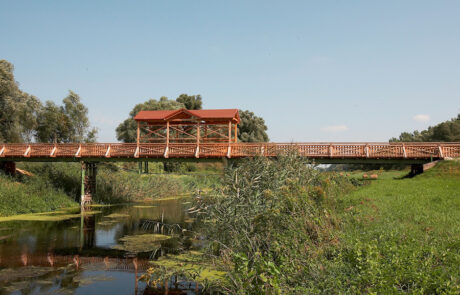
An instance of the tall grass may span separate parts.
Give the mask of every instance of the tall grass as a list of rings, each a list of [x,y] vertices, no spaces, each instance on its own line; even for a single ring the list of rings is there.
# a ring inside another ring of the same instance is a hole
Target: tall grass
[[[56,190],[48,183],[35,178],[25,180],[21,182],[11,177],[1,174],[0,177],[0,216],[7,216],[16,214],[40,212],[47,211],[51,211],[59,208],[77,205],[74,201],[61,190]]]
[[[228,284],[222,287],[225,293],[242,294],[287,294],[295,291],[299,283],[304,277],[300,275],[308,262],[322,253],[322,249],[328,245],[336,243],[337,221],[329,208],[337,194],[349,190],[352,186],[348,180],[335,174],[322,174],[310,166],[307,161],[294,155],[287,155],[274,160],[263,158],[250,159],[228,171],[224,188],[213,197],[208,197],[198,203],[205,214],[203,220],[203,229],[212,241],[211,251],[228,263]]]
[[[116,203],[125,202],[146,201],[164,197],[174,196],[199,190],[203,190],[211,186],[215,186],[219,181],[219,177],[215,175],[206,176],[201,174],[193,175],[148,174],[143,174],[139,175],[136,170],[129,170],[123,169],[124,164],[111,164],[99,163],[97,175],[97,192],[92,200],[99,203]],[[46,183],[51,187],[64,192],[75,200],[79,200],[81,192],[81,167],[79,163],[29,163],[21,165],[21,167],[35,174],[34,178]]]

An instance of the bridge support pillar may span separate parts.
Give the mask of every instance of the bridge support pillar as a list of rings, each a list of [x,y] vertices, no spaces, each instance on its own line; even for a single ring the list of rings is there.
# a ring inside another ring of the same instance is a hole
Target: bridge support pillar
[[[424,172],[424,165],[422,164],[412,164],[411,166],[411,170],[410,175],[414,176],[420,174]]]
[[[149,173],[149,168],[148,163],[149,165],[148,161],[145,161],[144,164],[144,173],[147,174]]]
[[[91,203],[93,195],[96,193],[96,184],[97,168],[96,163],[88,162],[81,162],[81,198],[80,200],[82,208],[86,205]]]
[[[142,174],[142,162],[138,162],[138,174]]]
[[[8,175],[14,176],[16,171],[16,163],[12,161],[2,161],[4,162],[0,162],[0,170],[2,170]]]

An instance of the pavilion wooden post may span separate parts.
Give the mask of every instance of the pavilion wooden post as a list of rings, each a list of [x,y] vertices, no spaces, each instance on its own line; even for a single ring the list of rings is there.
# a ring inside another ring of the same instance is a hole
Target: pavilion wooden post
[[[231,121],[229,121],[228,126],[228,143],[230,144],[232,140],[230,139],[232,139],[231,134],[232,133],[231,126],[232,128],[231,124],[232,125]]]
[[[237,143],[237,124],[235,124],[234,127],[234,142]]]
[[[166,141],[167,147],[169,146],[170,132],[170,125],[169,121],[167,121],[166,134]]]
[[[137,125],[137,147],[139,147],[140,139],[140,123],[138,120]]]

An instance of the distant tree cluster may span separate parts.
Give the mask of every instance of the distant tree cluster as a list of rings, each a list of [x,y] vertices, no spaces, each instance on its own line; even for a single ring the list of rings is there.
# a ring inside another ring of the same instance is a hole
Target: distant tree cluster
[[[134,119],[135,115],[140,111],[145,110],[171,110],[184,108],[191,110],[197,110],[202,109],[202,97],[199,95],[192,95],[182,94],[174,100],[171,100],[163,96],[158,100],[154,99],[150,99],[143,103],[135,105],[129,114],[129,117],[120,124],[116,129],[117,139],[124,142],[135,142],[137,137],[137,124]],[[242,142],[265,142],[269,140],[267,133],[267,127],[263,118],[257,116],[252,112],[239,110],[241,121],[238,125],[238,139]]]
[[[460,113],[456,118],[440,123],[434,126],[431,126],[427,129],[420,132],[419,131],[409,132],[402,132],[398,138],[391,138],[390,142],[460,142]]]
[[[15,81],[13,73],[14,68],[12,64],[5,60],[0,60],[0,142],[56,142],[60,143],[73,142],[90,142],[95,141],[97,133],[96,129],[90,127],[87,107],[82,104],[79,95],[71,91],[63,100],[63,105],[59,106],[51,101],[46,101],[44,105],[37,97],[28,94],[20,90],[17,82]]]

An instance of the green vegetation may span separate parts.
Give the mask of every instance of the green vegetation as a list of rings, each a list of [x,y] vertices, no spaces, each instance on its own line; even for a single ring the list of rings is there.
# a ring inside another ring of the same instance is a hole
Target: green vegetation
[[[53,101],[47,101],[44,106],[39,99],[20,90],[13,74],[14,66],[5,60],[0,60],[0,142],[11,142],[15,143],[24,142],[30,142],[34,139],[39,142],[73,142],[94,141],[97,133],[96,128],[90,128],[88,116],[88,109],[81,103],[80,98],[76,93],[70,91],[67,97],[63,99],[63,106],[57,106]]]
[[[242,142],[268,142],[269,140],[268,134],[266,132],[268,128],[267,127],[263,118],[256,116],[253,112],[246,110],[239,110],[240,120],[242,121],[238,125],[238,140]]]
[[[50,184],[41,181],[41,179],[35,178],[25,179],[22,183],[13,178],[4,175],[0,173],[0,216],[7,216],[15,214],[49,211],[55,210],[64,207],[68,207],[78,205],[61,190],[55,190]]]
[[[176,282],[180,279],[190,282],[196,282],[196,290],[198,290],[198,283],[202,286],[204,290],[214,289],[226,281],[226,272],[219,269],[222,267],[209,257],[198,251],[188,251],[178,255],[170,255],[161,257],[157,260],[152,262],[153,263],[152,267],[148,269],[145,275],[143,275],[142,280],[146,281],[149,286],[156,286],[163,283],[165,281],[175,277]]]
[[[414,178],[402,178],[405,173],[397,172],[383,173],[379,179],[372,181],[370,185],[355,191],[340,200],[339,214],[343,221],[340,247],[334,250],[332,259],[324,261],[325,270],[321,275],[322,285],[339,290],[348,289],[350,293],[365,292],[390,293],[401,292],[434,294],[439,293],[457,294],[460,290],[460,274],[457,269],[460,264],[460,181],[460,162],[449,161],[441,163],[436,167]]]
[[[431,126],[427,129],[420,132],[419,131],[409,132],[402,132],[398,138],[391,138],[390,141],[397,142],[397,141],[404,142],[460,142],[460,113],[456,118],[440,123],[434,126]]]
[[[290,294],[308,282],[306,274],[308,261],[312,261],[329,245],[336,243],[336,235],[338,223],[330,209],[333,200],[353,187],[347,179],[334,174],[323,174],[309,166],[306,160],[293,155],[279,157],[276,161],[263,158],[258,158],[246,161],[228,171],[225,186],[221,193],[198,202],[195,206],[201,208],[203,229],[211,241],[210,253],[220,256],[227,266],[229,284],[222,286],[229,294],[270,294],[277,293]]]
[[[32,173],[32,176],[25,176],[9,177],[0,173],[0,216],[9,216],[15,214],[20,214],[52,211],[63,207],[78,206],[80,195],[81,180],[80,163],[23,163],[18,166]],[[92,200],[97,204],[107,204],[161,200],[198,191],[205,191],[209,188],[218,186],[221,176],[213,174],[207,175],[207,173],[193,175],[145,174],[139,175],[135,170],[125,170],[122,163],[118,165],[108,164],[98,164],[97,193]]]
[[[195,205],[201,209],[198,216],[210,241],[209,253],[218,256],[227,272],[227,280],[221,282],[221,287],[227,294],[306,294],[329,293],[349,294],[364,293],[457,294],[460,290],[460,275],[458,271],[460,260],[460,163],[452,161],[442,163],[423,174],[412,178],[405,178],[407,171],[378,171],[378,180],[363,180],[361,172],[349,176],[332,173],[320,173],[305,165],[303,160],[289,155],[275,161],[263,159],[252,159],[230,170],[222,192],[199,201]]]
[[[113,248],[115,249],[127,251],[132,253],[149,252],[156,250],[160,247],[160,242],[167,240],[172,238],[166,235],[160,234],[142,234],[140,235],[132,235],[123,237],[118,240],[123,243],[120,245],[115,245]]]
[[[5,217],[0,217],[0,222],[11,221],[62,221],[71,219],[76,218],[80,218],[82,215],[79,207],[74,207],[70,208],[66,208],[55,211],[30,214],[24,214],[16,215]],[[101,213],[101,211],[87,211],[82,214],[85,216],[89,215],[93,215]]]

